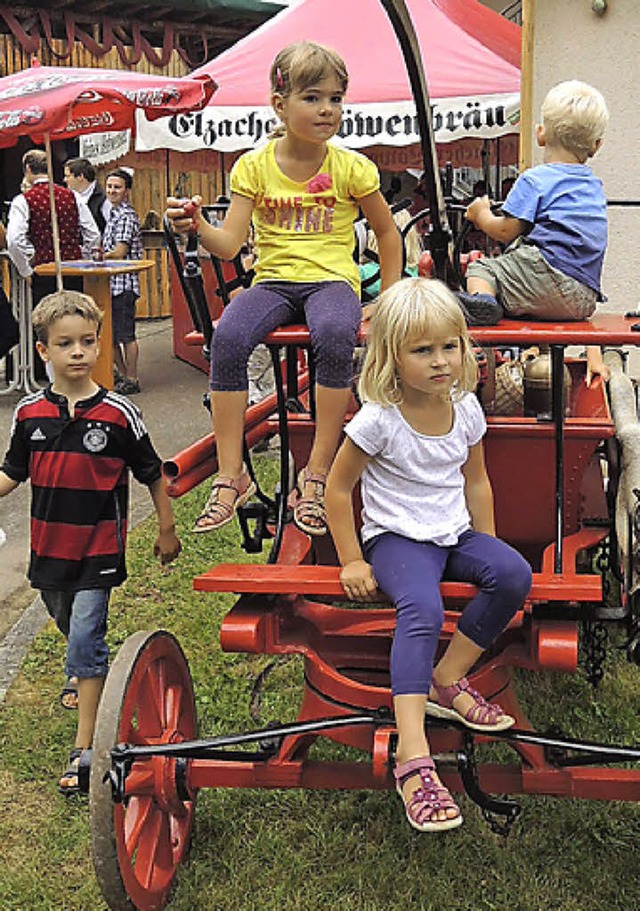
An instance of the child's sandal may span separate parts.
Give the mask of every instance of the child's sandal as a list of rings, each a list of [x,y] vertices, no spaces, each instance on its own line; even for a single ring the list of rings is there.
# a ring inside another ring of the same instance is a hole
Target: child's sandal
[[[60,793],[67,797],[80,793],[79,778],[79,766],[80,760],[83,750],[79,748],[74,748],[70,754],[67,768],[59,781],[58,789]]]
[[[236,513],[238,508],[246,504],[250,498],[256,491],[256,486],[249,474],[245,469],[237,479],[219,475],[213,483],[211,493],[203,510],[197,518],[192,530],[195,533],[205,533],[217,530],[230,522]],[[225,503],[219,500],[219,491],[222,487],[235,490],[236,496],[232,504]]]
[[[474,730],[482,732],[497,732],[512,727],[515,723],[515,719],[504,712],[498,704],[487,702],[481,694],[471,687],[467,678],[463,677],[449,686],[440,685],[433,678],[431,684],[437,695],[438,702],[428,699],[426,710],[426,714],[439,718],[457,721]],[[464,714],[453,707],[453,701],[462,693],[469,695],[474,701]]]
[[[305,467],[298,475],[297,488],[292,501],[294,513],[294,522],[300,530],[311,536],[321,536],[326,534],[327,530],[326,510],[324,503],[324,496],[326,484],[326,474],[313,474]],[[305,495],[304,491],[307,484],[314,484],[314,489],[312,495]]]
[[[453,800],[449,791],[434,778],[435,765],[431,757],[421,757],[396,766],[394,770],[397,791],[404,803],[407,819],[411,826],[419,831],[426,832],[446,831],[461,826],[462,816],[459,808]],[[412,793],[410,798],[406,801],[402,788],[407,781],[419,774],[420,784]],[[454,810],[453,815],[445,815],[445,818],[438,818],[443,811],[447,814]]]

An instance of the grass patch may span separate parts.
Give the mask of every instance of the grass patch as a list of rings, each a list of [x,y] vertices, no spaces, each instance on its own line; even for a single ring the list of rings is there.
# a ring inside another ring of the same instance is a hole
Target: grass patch
[[[523,814],[507,841],[490,833],[477,808],[462,796],[463,828],[441,836],[420,835],[406,826],[398,798],[390,792],[318,792],[249,790],[204,791],[199,795],[192,853],[180,874],[171,909],[177,911],[320,911],[333,907],[351,911],[624,911],[637,907],[640,882],[636,852],[640,836],[639,805],[522,797]],[[75,715],[59,708],[64,643],[51,624],[35,640],[6,704],[0,710],[0,840],[4,864],[0,865],[0,908],[4,911],[106,911],[91,866],[86,799],[61,799],[56,787],[74,735]],[[235,596],[193,593],[192,578],[218,560],[261,561],[241,551],[235,522],[215,536],[188,535],[203,495],[197,491],[174,504],[185,551],[175,565],[162,570],[151,558],[155,522],[146,522],[131,534],[129,556],[130,580],[114,593],[110,614],[109,642],[114,652],[133,631],[163,627],[176,634],[188,657],[194,681],[201,733],[206,736],[254,727],[248,707],[252,684],[272,657],[222,654],[218,642],[219,627]],[[531,718],[541,730],[556,725],[580,737],[619,743],[640,743],[639,671],[612,648],[608,656],[605,679],[595,695],[582,675],[518,673],[518,687]],[[260,722],[295,719],[302,681],[299,658],[280,662],[264,681]],[[274,482],[276,466],[266,461],[260,467]]]

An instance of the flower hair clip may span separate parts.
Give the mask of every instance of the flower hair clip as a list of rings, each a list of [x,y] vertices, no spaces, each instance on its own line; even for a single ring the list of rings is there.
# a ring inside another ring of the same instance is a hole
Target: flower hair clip
[[[311,193],[321,193],[331,188],[332,184],[332,179],[329,173],[319,173],[309,180],[306,186],[307,191]]]
[[[275,77],[276,85],[278,89],[284,89],[284,78],[280,67],[278,66],[275,71]]]

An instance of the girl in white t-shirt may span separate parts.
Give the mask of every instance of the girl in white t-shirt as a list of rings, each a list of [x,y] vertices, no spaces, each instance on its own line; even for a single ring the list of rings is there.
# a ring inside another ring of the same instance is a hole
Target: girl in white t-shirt
[[[335,51],[311,42],[300,42],[284,48],[276,57],[270,73],[272,107],[282,123],[269,142],[240,156],[231,173],[231,203],[221,228],[212,227],[201,214],[199,195],[188,203],[171,197],[167,214],[179,232],[196,227],[203,247],[221,259],[232,259],[245,241],[252,222],[255,234],[255,277],[252,287],[243,291],[225,308],[212,340],[210,390],[219,469],[210,497],[193,530],[208,533],[228,523],[256,489],[242,461],[242,444],[247,392],[247,362],[252,349],[282,323],[307,322],[316,361],[316,431],[307,465],[299,472],[293,521],[310,536],[326,534],[324,495],[326,476],[338,444],[351,391],[353,352],[362,317],[359,274],[354,258],[354,223],[360,208],[377,236],[383,289],[401,276],[401,242],[389,208],[380,191],[377,167],[363,155],[328,142],[339,131],[348,77],[344,62]]]
[[[515,720],[470,687],[465,675],[523,604],[531,583],[531,569],[522,556],[495,536],[492,491],[485,467],[482,440],[487,426],[473,389],[477,386],[477,367],[461,309],[451,292],[440,281],[412,278],[400,281],[381,295],[373,320],[360,386],[363,407],[346,427],[346,438],[329,473],[326,497],[328,521],[342,566],[341,581],[349,599],[367,601],[379,587],[395,602],[397,620],[390,665],[391,684],[398,735],[395,776],[410,825],[423,832],[456,828],[462,821],[460,811],[437,776],[425,732],[424,714],[454,719],[478,731],[495,732],[510,727]],[[438,584],[446,577],[475,584],[480,590],[464,609],[448,648],[434,669],[433,662],[445,613]],[[357,534],[352,505],[352,490],[360,479],[363,505],[361,539]]]

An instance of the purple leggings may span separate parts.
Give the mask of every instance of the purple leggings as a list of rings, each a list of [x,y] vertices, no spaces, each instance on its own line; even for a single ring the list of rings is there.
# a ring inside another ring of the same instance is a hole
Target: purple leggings
[[[352,356],[361,319],[361,303],[349,284],[343,281],[328,281],[315,283],[275,282],[261,282],[243,291],[225,308],[213,337],[211,353],[210,388],[215,391],[240,391],[248,389],[247,362],[252,351],[268,333],[281,325],[305,321],[309,328],[316,364],[316,377],[319,385],[340,389],[350,387],[353,371]]]
[[[500,539],[467,529],[454,547],[442,547],[430,542],[419,542],[391,533],[381,534],[365,544],[365,552],[379,586],[394,602],[397,614],[396,629],[392,646],[390,667],[392,695],[429,693],[434,658],[444,618],[444,609],[439,587],[442,578],[474,583],[480,590],[464,609],[458,624],[459,630],[481,648],[487,649],[523,604],[531,585],[531,568],[520,554]]]

